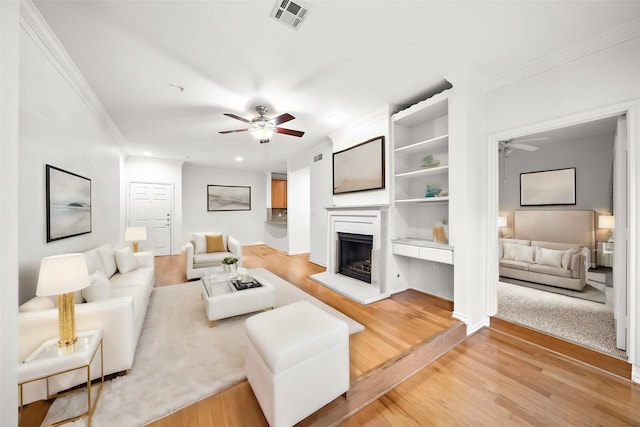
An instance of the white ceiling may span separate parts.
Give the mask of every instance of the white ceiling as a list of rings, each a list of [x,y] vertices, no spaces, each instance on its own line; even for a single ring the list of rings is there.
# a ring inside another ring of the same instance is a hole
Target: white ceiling
[[[640,16],[640,1],[536,1],[532,2],[438,1],[308,1],[312,8],[302,27],[296,31],[269,17],[275,1],[77,1],[35,0],[36,5],[96,93],[126,140],[125,151],[134,156],[150,150],[154,157],[184,160],[192,164],[264,170],[267,146],[270,170],[285,171],[284,158],[325,141],[328,135],[385,104],[407,105],[425,98],[428,92],[443,83],[443,75],[472,65],[490,79],[520,65],[569,46]],[[302,138],[275,134],[270,143],[261,145],[247,133],[220,135],[218,131],[243,128],[243,123],[223,115],[226,111],[251,119],[256,104],[270,106],[269,116],[291,113],[296,119],[281,126],[307,132]],[[245,158],[241,164],[234,161],[236,155]]]

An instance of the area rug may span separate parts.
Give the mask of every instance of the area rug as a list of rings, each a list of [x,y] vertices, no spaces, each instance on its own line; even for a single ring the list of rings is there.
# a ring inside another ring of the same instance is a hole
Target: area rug
[[[606,301],[606,296],[604,292],[597,289],[588,284],[585,285],[582,291],[578,291],[556,287],[542,284],[503,277],[500,277],[500,281],[517,285],[524,286],[544,291],[587,300],[597,302],[604,304]]]
[[[245,321],[252,314],[216,321],[216,327],[209,328],[201,296],[201,282],[197,281],[184,284],[160,287],[153,290],[147,314],[137,348],[133,366],[129,373],[106,382],[94,415],[92,425],[98,427],[139,427],[162,418],[178,410],[245,380],[244,363],[245,337],[244,329]],[[252,274],[259,280],[264,278],[275,286],[276,306],[281,306],[302,300],[308,301],[348,323],[350,335],[365,329],[362,325],[264,269],[251,269]],[[44,420],[43,426],[86,411],[86,393],[78,393],[56,399]],[[83,419],[69,425],[85,427],[87,419]]]
[[[565,340],[623,359],[627,359],[626,352],[617,348],[615,342],[614,321],[612,307],[608,305],[547,292],[502,282],[498,282],[498,310],[496,317],[534,329]]]

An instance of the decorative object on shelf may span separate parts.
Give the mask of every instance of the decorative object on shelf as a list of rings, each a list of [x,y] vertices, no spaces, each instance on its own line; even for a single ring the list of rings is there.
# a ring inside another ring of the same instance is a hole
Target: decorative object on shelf
[[[446,238],[444,225],[440,223],[434,226],[432,231],[433,235],[433,240],[438,243],[446,243],[447,239]]]
[[[442,191],[441,187],[437,185],[427,184],[426,189],[425,197],[427,198],[432,197],[436,197],[440,196]]]
[[[448,221],[447,219],[443,219],[442,221],[444,233],[445,235],[445,243],[448,243],[449,241],[449,228]]]
[[[46,216],[47,242],[53,241],[89,233],[92,231],[91,214],[91,180],[81,176],[47,164],[46,169]]]
[[[127,242],[132,242],[133,250],[134,254],[138,252],[138,242],[147,240],[147,231],[146,227],[127,227],[125,231],[125,235],[124,240]]]
[[[433,155],[426,155],[422,160],[422,168],[429,168],[436,167],[440,165],[440,160],[434,158]]]
[[[615,229],[615,217],[612,215],[600,215],[598,218],[598,228],[607,230],[606,234],[608,242],[612,242],[613,231],[611,230]]]
[[[207,185],[207,211],[236,211],[251,210],[251,186],[246,186],[211,185]]]
[[[384,148],[385,136],[378,136],[344,150],[333,153],[333,194],[339,194],[370,190],[385,189],[385,171]]]
[[[86,288],[90,283],[89,275],[84,253],[72,253],[42,258],[39,273],[36,292],[36,296],[50,296],[57,295],[58,300],[59,334],[58,348],[66,348],[72,345],[77,339],[75,332],[75,313],[74,292]]]
[[[576,205],[576,167],[570,168],[542,171],[528,172],[520,174],[520,206],[567,205]]]

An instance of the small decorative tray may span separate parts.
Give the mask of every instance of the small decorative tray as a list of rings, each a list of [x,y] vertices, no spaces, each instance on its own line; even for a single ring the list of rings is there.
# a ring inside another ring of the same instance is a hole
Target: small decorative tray
[[[253,279],[249,282],[243,282],[239,279],[231,279],[230,281],[233,287],[238,291],[243,290],[261,287],[262,286],[257,280]]]

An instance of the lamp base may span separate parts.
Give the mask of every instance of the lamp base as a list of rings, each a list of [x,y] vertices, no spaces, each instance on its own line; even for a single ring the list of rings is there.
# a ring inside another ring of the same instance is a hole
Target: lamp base
[[[72,345],[77,341],[77,337],[75,334],[75,311],[74,292],[67,293],[58,295],[59,335],[58,347],[64,348]]]
[[[137,253],[138,251],[138,243],[139,242],[136,241],[132,242],[133,250],[134,253]]]

